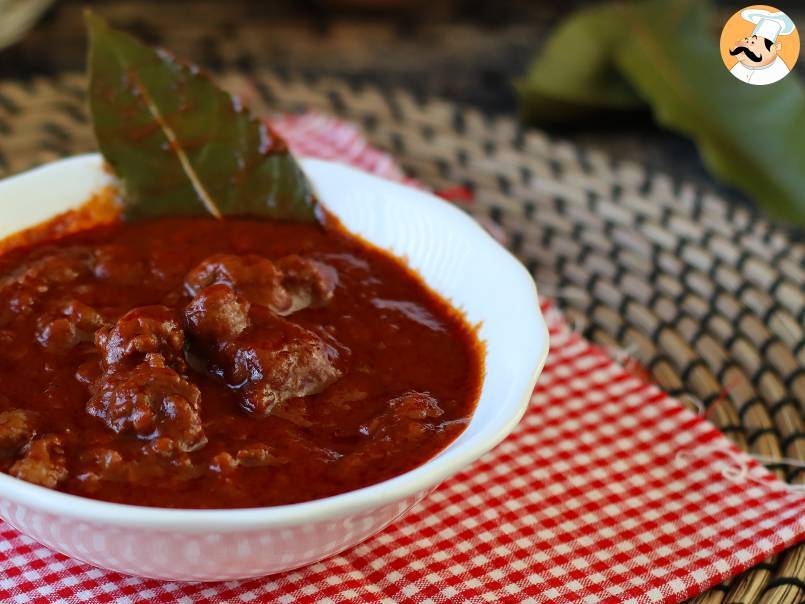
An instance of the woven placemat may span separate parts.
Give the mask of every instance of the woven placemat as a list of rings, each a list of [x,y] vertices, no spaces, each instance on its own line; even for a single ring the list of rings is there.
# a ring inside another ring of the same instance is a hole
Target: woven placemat
[[[440,100],[417,99],[404,92],[352,87],[342,80],[301,78],[261,71],[248,78],[238,74],[222,78],[223,85],[244,96],[258,112],[317,110],[360,123],[372,143],[391,152],[408,173],[437,190],[459,187],[473,200],[464,207],[473,214],[498,224],[510,248],[531,270],[544,294],[554,296],[570,321],[590,339],[614,351],[627,350],[647,369],[649,378],[694,407],[703,406],[708,419],[745,450],[771,459],[767,465],[782,479],[803,485],[805,472],[773,461],[788,458],[805,460],[805,295],[805,247],[748,209],[731,206],[691,185],[548,137],[535,130],[522,130],[513,119],[491,118]],[[85,112],[82,75],[69,75],[25,83],[0,82],[0,176],[95,147]],[[799,545],[694,600],[704,604],[723,602],[794,604],[805,600],[805,545]]]

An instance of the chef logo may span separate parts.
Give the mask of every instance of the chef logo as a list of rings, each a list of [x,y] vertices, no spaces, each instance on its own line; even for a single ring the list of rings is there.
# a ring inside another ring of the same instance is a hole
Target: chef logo
[[[785,77],[793,68],[798,58],[800,44],[798,31],[791,19],[784,13],[773,7],[764,5],[753,5],[736,13],[727,21],[722,32],[720,44],[722,59],[732,75],[743,82],[755,85],[771,84]]]

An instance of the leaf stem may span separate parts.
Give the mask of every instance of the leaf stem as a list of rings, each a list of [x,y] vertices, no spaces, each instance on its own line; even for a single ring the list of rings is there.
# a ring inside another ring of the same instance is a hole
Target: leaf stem
[[[165,134],[169,142],[171,150],[176,154],[178,159],[198,196],[211,215],[217,219],[221,219],[222,215],[211,197],[203,185],[173,130],[164,118],[147,89],[140,80],[135,72],[134,79],[149,111]]]

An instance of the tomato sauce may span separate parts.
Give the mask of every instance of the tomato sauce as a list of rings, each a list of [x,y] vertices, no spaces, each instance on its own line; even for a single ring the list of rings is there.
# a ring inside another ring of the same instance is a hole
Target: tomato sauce
[[[234,508],[290,504],[338,494],[394,477],[433,458],[464,430],[478,400],[483,371],[481,343],[465,319],[396,259],[344,231],[331,216],[326,226],[233,218],[221,220],[179,217],[127,223],[118,221],[41,241],[34,237],[0,255],[0,471],[75,495],[130,504],[177,508]]]

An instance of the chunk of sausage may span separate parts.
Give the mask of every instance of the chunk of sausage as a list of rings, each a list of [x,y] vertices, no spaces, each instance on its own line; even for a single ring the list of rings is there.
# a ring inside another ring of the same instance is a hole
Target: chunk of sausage
[[[266,313],[255,323],[254,327],[239,338],[230,346],[220,348],[219,359],[223,360],[223,368],[231,384],[238,384],[243,395],[242,406],[248,413],[261,416],[269,415],[274,407],[290,398],[307,396],[321,392],[340,377],[342,373],[333,365],[338,353],[313,332],[286,320]]]
[[[81,452],[80,456],[81,466],[81,473],[75,477],[85,484],[91,484],[96,487],[98,482],[102,480],[117,480],[125,476],[126,463],[120,453],[113,449],[100,447]]]
[[[114,326],[100,329],[96,334],[95,339],[96,346],[100,349],[107,369],[116,370],[122,363],[136,364],[142,361],[147,354],[157,353],[163,356],[167,363],[182,371],[185,367],[183,352],[184,346],[184,332],[173,310],[164,306],[147,306],[133,309],[120,318]]]
[[[115,433],[132,433],[144,440],[168,438],[175,442],[179,451],[191,451],[202,447],[206,442],[199,413],[201,395],[197,387],[180,376],[176,371],[157,362],[141,364],[133,368],[106,374],[94,385],[94,393],[87,405],[87,413],[100,419]]]
[[[388,410],[370,423],[369,428],[370,433],[380,430],[387,430],[392,426],[407,420],[423,420],[441,416],[443,412],[435,398],[428,394],[414,391],[409,391],[387,402]]]
[[[0,293],[8,300],[9,306],[14,313],[26,313],[32,311],[40,297],[54,286],[71,282],[83,275],[90,273],[94,261],[90,251],[81,247],[69,247],[60,249],[50,249],[23,264],[9,275],[0,278]]]
[[[366,440],[351,453],[340,460],[334,470],[336,474],[350,475],[361,472],[365,468],[386,466],[395,460],[404,459],[403,453],[407,451],[415,451],[435,429],[430,421],[444,414],[435,398],[426,393],[409,391],[389,401],[386,410],[370,422],[361,430],[366,436]]]
[[[186,290],[195,297],[202,289],[217,283],[225,284],[235,289],[253,304],[264,306],[276,311],[289,308],[291,303],[289,293],[282,287],[282,274],[272,261],[257,255],[245,255],[241,256],[220,254],[209,257],[188,273],[185,280]]]
[[[95,333],[104,323],[103,317],[91,307],[78,301],[72,300],[62,304],[52,312],[42,316],[38,321],[36,338],[42,347],[51,352],[64,352],[73,348],[82,342],[92,342]]]
[[[231,475],[238,467],[253,468],[283,465],[285,461],[273,455],[270,448],[262,444],[258,444],[240,449],[234,456],[228,452],[222,452],[217,454],[210,460],[209,469],[212,473],[223,475]]]
[[[41,283],[50,285],[68,283],[91,271],[94,261],[92,251],[83,247],[75,246],[73,247],[44,249],[34,258],[20,266],[13,274],[17,282],[28,282],[37,281]]]
[[[342,374],[333,364],[338,353],[313,332],[279,317],[262,307],[254,307],[249,314],[249,303],[224,284],[216,284],[201,291],[185,310],[185,322],[202,352],[226,378],[230,385],[242,392],[242,408],[249,413],[261,416],[269,415],[276,405],[290,398],[301,397],[321,392]]]
[[[128,285],[140,283],[147,277],[147,267],[145,261],[132,255],[131,251],[124,246],[112,244],[98,247],[95,251],[95,259],[93,271],[96,278]]]
[[[237,460],[228,452],[221,452],[216,455],[210,460],[209,469],[212,473],[225,476],[230,475],[236,470],[239,464]]]
[[[0,413],[0,447],[18,449],[22,447],[32,439],[35,433],[36,423],[36,414],[32,411],[21,409],[14,409]]]
[[[278,260],[276,264],[283,274],[282,283],[292,298],[291,310],[284,314],[289,314],[303,308],[323,306],[332,299],[338,279],[337,272],[331,267],[325,264],[296,255],[289,255]]]
[[[113,449],[98,447],[82,453],[81,458],[82,462],[95,469],[97,474],[103,478],[112,477],[120,474],[125,462],[121,454],[117,451]]]
[[[282,258],[275,263],[258,255],[215,255],[205,260],[190,272],[185,279],[186,290],[195,297],[203,289],[214,284],[226,284],[236,290],[253,304],[266,307],[275,313],[284,316],[310,306],[318,306],[327,303],[332,297],[337,280],[337,274],[333,268],[318,262],[293,255]]]
[[[62,442],[58,436],[52,435],[46,435],[35,439],[25,446],[22,452],[22,457],[13,464],[9,471],[11,475],[21,479],[45,487],[54,488],[69,477]]]
[[[365,430],[371,441],[376,442],[383,441],[392,436],[403,447],[419,439],[431,428],[427,420],[437,418],[444,414],[436,400],[430,394],[413,391],[408,391],[388,402],[386,411],[369,422]]]
[[[170,488],[202,475],[206,469],[194,465],[189,455],[174,450],[171,455],[161,455],[155,459],[152,451],[147,451],[143,458],[125,459],[117,450],[100,447],[82,453],[81,458],[83,472],[75,477],[89,490],[93,491],[99,488],[101,481],[118,482],[145,488],[156,486],[163,488]]]
[[[187,329],[194,337],[204,342],[230,341],[241,335],[250,325],[249,313],[250,305],[248,301],[238,294],[227,284],[219,283],[210,286],[199,292],[184,312]]]
[[[240,466],[247,467],[261,467],[284,464],[284,460],[277,457],[273,454],[271,448],[262,444],[257,444],[237,450],[236,458]]]

